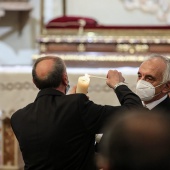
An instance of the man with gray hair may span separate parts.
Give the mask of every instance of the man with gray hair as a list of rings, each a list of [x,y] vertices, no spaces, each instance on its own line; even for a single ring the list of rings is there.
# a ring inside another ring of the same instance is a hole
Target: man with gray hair
[[[169,113],[170,109],[170,99],[168,95],[168,94],[170,90],[170,60],[166,57],[159,55],[156,54],[150,57],[140,65],[138,72],[138,79],[136,87],[136,92],[143,102],[143,105],[147,107],[150,110],[160,111],[163,113]]]
[[[156,54],[151,56],[140,65],[138,72],[138,79],[136,87],[136,91],[137,95],[141,98],[142,101],[144,106],[150,110],[163,113],[168,114],[170,113],[170,99],[168,94],[170,90],[170,60],[166,57],[159,55]],[[97,143],[96,148],[97,153],[98,151],[98,145]],[[99,139],[99,143],[101,139]]]

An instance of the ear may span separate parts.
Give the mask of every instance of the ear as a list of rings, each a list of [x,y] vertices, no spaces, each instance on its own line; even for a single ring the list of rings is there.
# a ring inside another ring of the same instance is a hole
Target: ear
[[[68,78],[67,73],[64,73],[62,77],[62,83],[65,85],[69,84],[68,83]]]
[[[37,88],[39,89],[35,83],[33,78],[32,81]]]
[[[169,93],[170,91],[170,81],[168,81],[165,85],[165,86],[162,91],[164,93]]]

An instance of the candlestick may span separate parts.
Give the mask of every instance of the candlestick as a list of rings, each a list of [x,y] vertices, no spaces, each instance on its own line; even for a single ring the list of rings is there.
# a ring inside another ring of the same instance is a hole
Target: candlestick
[[[76,93],[82,93],[87,94],[90,81],[90,79],[88,75],[83,76],[79,77],[76,90]]]

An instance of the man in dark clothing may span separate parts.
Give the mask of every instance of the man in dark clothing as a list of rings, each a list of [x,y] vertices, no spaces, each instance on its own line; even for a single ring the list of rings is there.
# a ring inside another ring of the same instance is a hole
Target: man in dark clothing
[[[97,134],[106,121],[117,112],[134,109],[139,109],[142,105],[140,98],[135,94],[125,85],[124,80],[120,72],[111,70],[108,73],[106,82],[109,87],[113,88],[122,106],[104,106],[98,105],[89,100],[85,94],[75,94],[65,95],[67,91],[69,83],[65,65],[62,59],[58,57],[46,56],[47,57],[40,58],[34,63],[32,74],[34,83],[40,90],[34,102],[19,110],[12,115],[11,120],[12,128],[18,140],[25,164],[25,170],[95,170],[96,168],[94,156],[95,154],[94,148],[95,138],[95,134]]]
[[[170,99],[168,94],[170,90],[170,60],[164,56],[158,55],[154,54],[156,55],[154,55],[150,57],[140,65],[138,72],[138,80],[136,88],[136,91],[139,96],[143,102],[143,105],[147,107],[150,110],[159,112],[164,113],[170,113]]]

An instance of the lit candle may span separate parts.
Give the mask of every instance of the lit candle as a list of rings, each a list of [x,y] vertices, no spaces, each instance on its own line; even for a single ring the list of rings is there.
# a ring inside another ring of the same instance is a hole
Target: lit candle
[[[79,77],[76,90],[76,93],[82,93],[87,94],[90,81],[90,79],[88,75],[89,74],[85,74],[85,76],[83,76]]]

